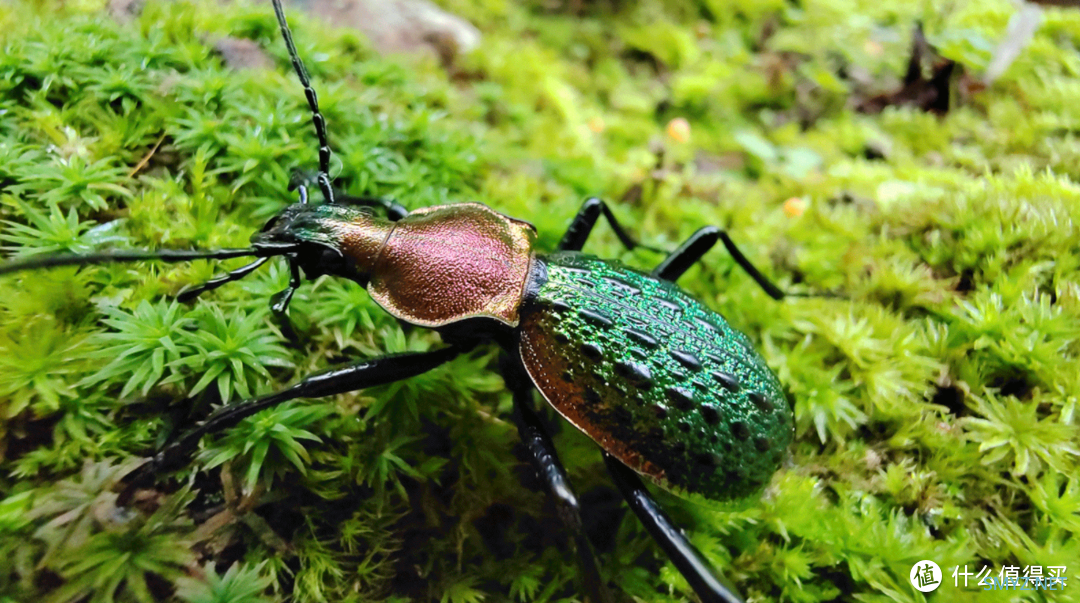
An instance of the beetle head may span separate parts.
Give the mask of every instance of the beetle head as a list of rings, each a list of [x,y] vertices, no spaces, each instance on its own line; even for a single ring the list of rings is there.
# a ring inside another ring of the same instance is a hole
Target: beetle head
[[[366,285],[369,272],[393,224],[375,216],[367,208],[333,204],[308,204],[305,186],[299,186],[300,201],[287,207],[268,221],[262,229],[251,237],[251,251],[258,259],[226,275],[182,291],[178,297],[181,301],[192,299],[200,294],[246,276],[271,258],[280,256],[287,259],[290,269],[290,282],[288,288],[273,297],[271,307],[277,313],[283,312],[301,281],[301,271],[310,281],[324,274],[346,277]]]
[[[310,280],[325,274],[346,277],[363,283],[376,256],[391,227],[391,222],[377,217],[367,208],[328,204],[316,205],[297,203],[286,208],[268,222],[261,231],[251,237],[252,248],[262,257],[285,256],[299,267]]]

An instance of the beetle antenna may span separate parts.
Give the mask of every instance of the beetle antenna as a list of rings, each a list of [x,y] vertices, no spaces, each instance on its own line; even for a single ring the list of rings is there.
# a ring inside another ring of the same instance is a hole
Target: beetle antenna
[[[130,250],[123,250],[89,254],[52,254],[11,261],[0,265],[0,275],[38,269],[65,266],[77,266],[135,262],[153,260],[171,263],[203,259],[223,260],[239,257],[252,257],[261,255],[255,248],[240,249],[198,250],[172,250],[166,249],[154,251]]]
[[[312,119],[319,143],[319,166],[318,183],[327,203],[333,204],[335,201],[329,174],[331,150],[329,145],[325,119],[319,108],[316,92],[312,86],[306,69],[298,54],[291,32],[286,20],[281,0],[273,0],[273,7],[294,69],[304,89],[305,95],[312,114]]]

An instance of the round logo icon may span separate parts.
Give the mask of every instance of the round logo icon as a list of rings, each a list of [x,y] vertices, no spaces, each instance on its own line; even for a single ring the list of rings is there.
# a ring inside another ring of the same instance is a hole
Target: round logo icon
[[[943,575],[941,569],[935,562],[928,560],[923,560],[916,563],[912,568],[909,574],[909,579],[914,588],[922,592],[931,592],[937,589],[941,584]]]

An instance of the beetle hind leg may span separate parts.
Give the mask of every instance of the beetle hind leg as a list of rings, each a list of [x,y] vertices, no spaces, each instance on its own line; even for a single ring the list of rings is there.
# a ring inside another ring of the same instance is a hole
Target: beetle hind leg
[[[579,503],[546,429],[532,406],[532,387],[527,377],[521,379],[507,379],[508,386],[512,389],[518,430],[522,441],[528,451],[531,463],[537,474],[554,500],[562,523],[569,529],[574,540],[579,565],[587,594],[592,603],[613,603],[611,592],[603,582],[593,549],[584,531]]]
[[[733,259],[770,297],[779,300],[789,296],[761,273],[741,252],[725,231],[713,226],[707,226],[700,229],[675,250],[668,254],[665,260],[653,270],[652,275],[658,278],[674,282],[718,242],[722,242]],[[629,250],[639,247],[662,253],[667,252],[657,248],[641,244],[628,234],[605,202],[595,197],[586,200],[565,233],[558,246],[559,251],[581,251],[601,215],[606,218],[620,242]]]

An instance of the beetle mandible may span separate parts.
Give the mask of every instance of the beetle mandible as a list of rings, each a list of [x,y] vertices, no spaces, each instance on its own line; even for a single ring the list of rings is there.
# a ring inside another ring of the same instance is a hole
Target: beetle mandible
[[[582,527],[578,502],[543,424],[533,408],[534,388],[567,420],[599,445],[609,472],[632,509],[703,601],[741,601],[654,501],[639,476],[682,497],[721,502],[746,497],[760,490],[778,467],[793,435],[792,412],[778,381],[745,336],[674,284],[677,279],[719,241],[738,263],[773,299],[785,296],[744,258],[726,233],[712,226],[700,229],[648,274],[581,253],[589,234],[602,214],[627,249],[637,246],[601,199],[587,199],[551,255],[537,252],[534,227],[473,202],[407,210],[393,201],[370,198],[337,201],[329,174],[331,154],[326,124],[308,75],[296,49],[279,0],[272,2],[293,66],[306,94],[319,144],[319,169],[316,180],[325,203],[309,204],[306,186],[298,186],[299,199],[270,220],[245,249],[132,251],[50,255],[0,264],[0,274],[57,266],[152,260],[171,262],[255,256],[254,262],[179,294],[185,300],[244,277],[274,257],[283,256],[290,266],[290,286],[271,300],[274,313],[281,319],[304,274],[309,280],[328,274],[360,282],[383,309],[402,321],[437,331],[447,346],[433,351],[379,357],[317,373],[277,393],[228,406],[171,443],[127,477],[122,502],[138,487],[152,483],[155,474],[187,463],[203,435],[226,429],[265,408],[296,398],[333,395],[409,378],[433,369],[480,344],[493,343],[504,349],[503,376],[513,395],[518,430],[534,467],[558,506],[561,518],[574,537],[587,593],[594,601],[612,601]]]

